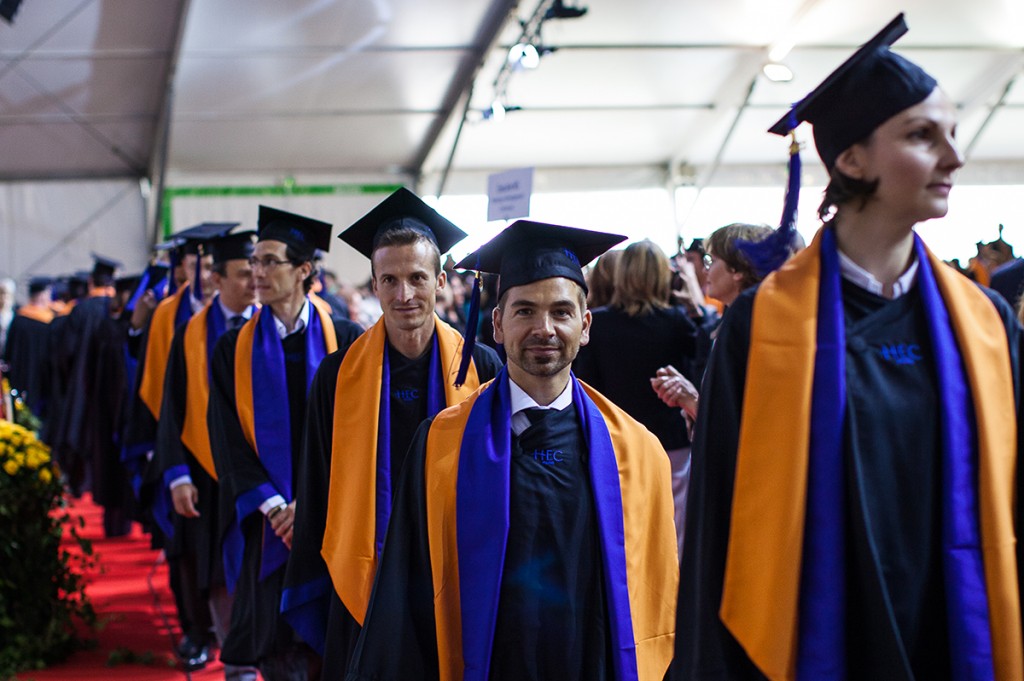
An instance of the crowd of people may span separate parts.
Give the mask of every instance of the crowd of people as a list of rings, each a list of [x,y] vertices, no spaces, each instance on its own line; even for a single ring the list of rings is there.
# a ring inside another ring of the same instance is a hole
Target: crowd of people
[[[109,535],[142,520],[167,554],[183,637],[177,653],[194,670],[217,648],[229,679],[459,680],[920,679],[1022,679],[1019,423],[1021,325],[1014,311],[1024,275],[993,246],[991,263],[959,271],[936,259],[912,231],[916,223],[945,215],[954,175],[964,162],[955,141],[955,110],[932,77],[888,48],[907,29],[899,16],[771,129],[785,135],[807,120],[830,178],[819,213],[823,227],[807,246],[792,229],[800,167],[795,161],[781,228],[730,223],[669,257],[653,242],[580,229],[519,220],[459,263],[441,257],[467,235],[408,190],[400,189],[338,236],[372,265],[368,284],[351,288],[317,266],[332,241],[332,224],[261,205],[255,232],[212,222],[179,232],[163,249],[170,259],[118,288],[114,263],[98,257],[85,294],[58,312],[49,305],[50,282],[38,281],[5,332],[10,381],[39,413],[72,495],[88,490],[103,507]]]

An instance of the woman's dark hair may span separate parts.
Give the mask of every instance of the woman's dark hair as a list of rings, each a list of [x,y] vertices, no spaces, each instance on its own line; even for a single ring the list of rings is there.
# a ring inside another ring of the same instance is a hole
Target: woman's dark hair
[[[834,166],[830,172],[830,179],[824,193],[823,200],[818,209],[819,218],[824,222],[830,221],[835,215],[839,207],[855,201],[859,202],[858,210],[863,208],[876,191],[879,183],[878,179],[869,181],[854,179],[844,174]]]
[[[734,223],[715,230],[704,242],[705,251],[714,258],[723,260],[729,268],[742,275],[741,290],[745,290],[761,281],[762,277],[757,274],[736,245],[736,241],[754,242],[759,241],[772,233],[772,228],[765,225],[755,225],[743,223]]]

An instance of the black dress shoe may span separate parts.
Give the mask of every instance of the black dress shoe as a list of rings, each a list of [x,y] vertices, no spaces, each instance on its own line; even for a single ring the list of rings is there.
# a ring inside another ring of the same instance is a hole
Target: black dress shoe
[[[175,651],[178,658],[183,662],[184,666],[187,671],[193,671],[204,668],[209,660],[209,646],[193,639],[186,635],[182,639],[179,643]]]
[[[197,654],[189,658],[183,659],[183,666],[186,671],[196,671],[205,668],[209,660],[209,646],[202,646],[197,653]]]

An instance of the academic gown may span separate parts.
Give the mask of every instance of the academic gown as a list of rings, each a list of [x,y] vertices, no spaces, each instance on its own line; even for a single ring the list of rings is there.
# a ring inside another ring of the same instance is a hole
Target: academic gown
[[[167,364],[164,395],[158,424],[154,457],[146,469],[142,489],[141,502],[156,512],[166,512],[169,517],[157,520],[165,526],[173,527],[165,548],[169,558],[177,557],[187,550],[195,553],[197,565],[197,587],[206,594],[211,587],[224,585],[223,561],[220,546],[220,515],[219,484],[196,459],[180,437],[184,428],[188,381],[198,378],[188,375],[185,353],[185,324],[175,331]],[[198,497],[197,510],[201,515],[197,518],[185,518],[174,511],[167,485],[167,472],[175,469],[188,474],[197,490]],[[165,503],[155,503],[158,495],[164,496]]]
[[[93,499],[107,509],[125,508],[131,495],[119,456],[118,436],[121,424],[123,404],[127,393],[124,344],[127,331],[123,323],[110,317],[111,297],[96,296],[80,301],[68,316],[61,341],[65,358],[69,359],[68,387],[58,430],[55,435],[55,445],[66,457],[65,465],[74,489],[82,481],[78,477],[86,467],[91,467]]]
[[[607,613],[608,603],[592,485],[588,471],[588,451],[575,404],[559,412],[551,412],[512,439],[509,502],[509,527],[488,679],[493,681],[602,680],[616,678]],[[428,498],[441,492],[426,489],[428,439],[434,418],[422,423],[410,447],[396,492],[388,533],[364,626],[345,681],[435,681],[441,678],[436,607],[440,607],[431,566],[431,554],[456,552],[456,546],[430,547],[428,523]],[[659,610],[659,552],[673,573],[677,564],[667,457],[650,432],[642,431],[655,444],[650,452],[636,446],[632,482],[642,486],[650,505],[634,520],[648,529],[644,571],[647,604]],[[671,655],[640,651],[640,640],[636,641],[641,679],[661,679]],[[671,648],[671,623],[645,643],[661,638]],[[659,472],[649,479],[637,472],[650,464]],[[639,610],[632,602],[635,628]],[[626,551],[635,546],[627,535]],[[669,607],[666,618],[675,615]]]
[[[29,408],[35,416],[41,418],[45,416],[46,400],[49,389],[49,359],[48,350],[50,323],[19,314],[15,316],[8,330],[7,338],[3,353],[3,359],[9,367],[8,377],[12,387],[23,395]]]
[[[306,439],[295,485],[297,498],[302,500],[298,506],[292,553],[288,562],[284,588],[298,590],[319,584],[329,592],[323,607],[327,622],[323,672],[324,679],[344,677],[360,628],[331,585],[327,567],[321,555],[327,512],[338,374],[350,345],[344,345],[323,360],[312,384],[306,424]],[[396,490],[400,470],[416,429],[427,416],[427,381],[429,377],[430,352],[416,360],[409,360],[389,346],[392,390],[391,409],[392,429],[391,452],[391,489]],[[491,380],[502,367],[496,353],[488,346],[478,345],[473,349],[473,361],[480,383]]]
[[[594,309],[589,343],[581,348],[573,364],[573,372],[578,378],[594,387],[654,433],[667,451],[677,450],[690,445],[685,420],[679,408],[667,406],[657,395],[649,382],[659,368],[669,364],[686,373],[695,355],[697,330],[684,308],[676,306],[655,309],[647,313],[631,316],[611,306]],[[699,376],[686,375],[692,381],[699,382]],[[624,348],[638,348],[637,352],[625,352]]]
[[[847,608],[846,639],[849,679],[950,679],[941,558],[941,440],[935,363],[919,286],[894,301],[880,298],[843,280],[842,291],[846,331],[847,402],[844,431]],[[765,679],[719,618],[728,543],[737,452],[756,288],[741,295],[727,311],[703,382],[694,443],[689,513],[681,570],[675,659],[667,679],[674,681],[697,679]],[[1009,307],[994,292],[982,289],[995,305],[1006,328],[1018,397],[1020,329]]]
[[[264,516],[258,511],[249,515],[241,524],[244,546],[242,568],[236,588],[230,631],[221,654],[222,662],[241,666],[256,665],[263,658],[288,647],[295,634],[279,615],[284,572],[283,566],[261,580],[259,576]],[[213,455],[221,486],[221,537],[225,536],[235,517],[234,505],[238,496],[269,482],[268,474],[256,453],[246,440],[237,412],[235,385],[235,354],[239,330],[230,330],[222,336],[214,350],[208,418]],[[297,483],[299,474],[295,468],[301,449],[306,411],[305,338],[306,331],[288,336],[283,342],[286,359],[292,459],[292,481]],[[345,320],[333,320],[339,347],[350,345],[363,330],[358,324]]]

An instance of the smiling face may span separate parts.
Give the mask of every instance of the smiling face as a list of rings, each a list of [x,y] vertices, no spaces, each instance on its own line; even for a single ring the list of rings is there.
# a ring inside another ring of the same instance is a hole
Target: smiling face
[[[955,109],[946,95],[936,87],[927,98],[897,114],[880,125],[866,142],[854,145],[840,154],[835,166],[846,175],[855,179],[878,183],[877,189],[870,199],[875,208],[883,209],[895,220],[913,223],[944,216],[948,209],[948,197],[955,179],[955,173],[964,163],[955,141],[956,123]]]
[[[503,343],[507,354],[509,375],[518,384],[524,388],[533,381],[551,381],[564,384],[580,346],[588,344],[591,313],[585,307],[582,290],[577,283],[561,277],[553,277],[511,288],[505,293],[503,303],[493,311],[494,337],[498,343]]]
[[[444,288],[447,276],[443,271],[437,272],[438,253],[424,240],[418,240],[408,244],[378,247],[373,253],[373,289],[381,304],[386,329],[393,333],[429,327],[433,328],[433,316],[438,292]]]

